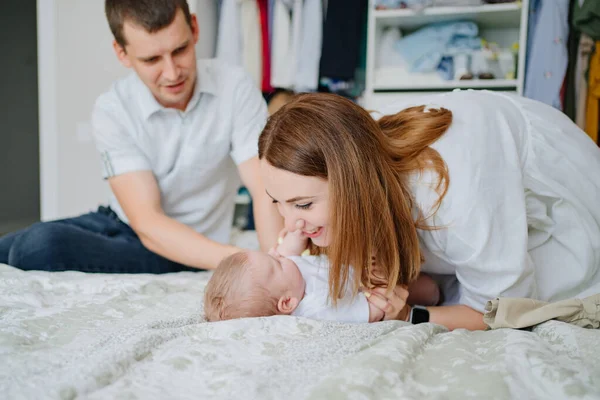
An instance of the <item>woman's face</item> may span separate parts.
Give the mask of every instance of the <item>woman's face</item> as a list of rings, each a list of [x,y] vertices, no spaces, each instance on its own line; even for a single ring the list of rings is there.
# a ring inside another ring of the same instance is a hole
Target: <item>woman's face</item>
[[[301,225],[304,234],[311,239],[314,244],[320,247],[327,247],[331,241],[331,237],[328,231],[329,219],[329,193],[327,180],[315,177],[302,176],[276,168],[263,159],[260,161],[261,167],[261,173],[267,193],[277,205],[279,211],[285,221],[285,228],[289,231],[294,231]]]

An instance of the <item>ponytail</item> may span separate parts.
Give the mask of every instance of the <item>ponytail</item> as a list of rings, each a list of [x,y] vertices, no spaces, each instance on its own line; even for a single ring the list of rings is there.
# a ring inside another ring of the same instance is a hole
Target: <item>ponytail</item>
[[[449,184],[449,175],[447,166],[438,152],[429,146],[435,142],[445,133],[452,122],[452,112],[445,108],[433,109],[426,109],[424,105],[405,109],[395,114],[384,116],[378,120],[379,127],[387,139],[387,150],[395,172],[400,176],[405,176],[412,172],[428,169],[437,173],[438,179],[435,189],[439,196],[438,201],[433,205],[432,213],[436,212],[447,191]],[[426,229],[424,221],[426,217],[421,216],[416,222],[417,228]]]

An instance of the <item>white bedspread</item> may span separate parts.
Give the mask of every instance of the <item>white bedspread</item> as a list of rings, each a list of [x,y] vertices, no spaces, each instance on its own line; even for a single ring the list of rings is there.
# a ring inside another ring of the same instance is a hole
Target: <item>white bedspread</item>
[[[482,399],[600,399],[600,332],[582,329],[557,322],[547,323],[530,332],[511,330],[472,333],[461,330],[449,333],[443,328],[429,324],[410,326],[402,322],[350,325],[320,322],[292,317],[277,317],[206,323],[202,319],[202,296],[208,273],[182,273],[159,276],[141,275],[98,275],[69,272],[59,273],[25,272],[0,264],[0,399],[261,399]]]

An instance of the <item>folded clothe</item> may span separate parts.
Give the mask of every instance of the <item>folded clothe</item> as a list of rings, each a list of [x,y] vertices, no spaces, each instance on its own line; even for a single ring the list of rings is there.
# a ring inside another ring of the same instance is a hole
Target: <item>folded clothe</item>
[[[600,293],[581,299],[570,299],[551,303],[537,300],[522,298],[497,298],[487,302],[484,315],[484,322],[488,325],[489,329],[510,328],[520,329],[534,326],[550,320],[557,320],[585,328],[600,329]]]
[[[380,68],[392,66],[399,67],[397,66],[405,67],[407,64],[400,54],[395,48],[395,43],[402,39],[402,33],[398,27],[388,27],[383,30],[380,38],[376,56],[376,66]]]
[[[411,72],[426,72],[435,71],[444,56],[456,54],[467,51],[476,50],[481,47],[481,41],[477,38],[478,32],[478,27],[475,23],[466,21],[460,22],[447,22],[432,24],[425,27],[399,40],[396,44],[396,48],[410,67]]]

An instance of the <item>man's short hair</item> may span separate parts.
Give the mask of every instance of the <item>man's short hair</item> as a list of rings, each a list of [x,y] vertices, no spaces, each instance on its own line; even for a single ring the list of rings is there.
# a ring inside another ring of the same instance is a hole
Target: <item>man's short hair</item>
[[[112,33],[117,43],[124,48],[127,42],[123,32],[124,24],[126,20],[145,29],[147,32],[154,33],[166,27],[172,23],[176,16],[178,10],[181,9],[189,26],[191,27],[191,16],[187,0],[105,0],[105,13]]]

